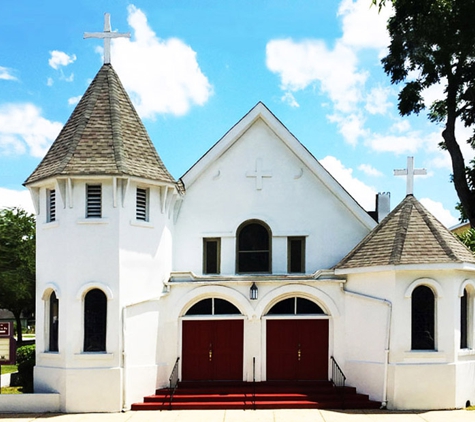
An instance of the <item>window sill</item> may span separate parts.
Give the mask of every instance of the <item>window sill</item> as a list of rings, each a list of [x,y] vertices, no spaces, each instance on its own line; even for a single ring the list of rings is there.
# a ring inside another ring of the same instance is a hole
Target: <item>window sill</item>
[[[77,220],[77,224],[94,225],[109,224],[109,223],[108,219],[104,218],[85,218],[83,219],[79,219]]]
[[[53,221],[51,222],[47,222],[43,223],[42,228],[44,229],[48,229],[55,228],[59,226],[59,221]]]
[[[133,226],[147,228],[154,228],[154,226],[151,222],[147,221],[139,220],[130,220],[130,225]]]
[[[404,354],[404,362],[413,363],[428,362],[446,362],[447,358],[446,353],[441,351],[433,350],[414,350],[412,351],[406,351]]]
[[[460,349],[458,353],[458,356],[475,356],[475,349],[471,349],[467,348],[465,349]]]
[[[80,352],[82,353],[77,353],[73,356],[82,360],[95,360],[97,359],[102,360],[110,360],[114,358],[114,354],[113,353],[101,352]]]
[[[45,351],[39,354],[41,358],[58,359],[61,358],[61,353],[54,351]]]

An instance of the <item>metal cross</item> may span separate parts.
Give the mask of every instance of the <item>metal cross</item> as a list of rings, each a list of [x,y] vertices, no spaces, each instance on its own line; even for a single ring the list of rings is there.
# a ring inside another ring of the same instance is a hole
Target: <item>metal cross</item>
[[[246,177],[255,177],[256,179],[256,189],[258,190],[262,190],[263,185],[262,181],[264,177],[269,178],[273,177],[272,176],[272,172],[262,170],[262,160],[261,158],[257,158],[256,163],[256,170],[253,172],[249,171],[246,173]]]
[[[130,33],[125,33],[111,32],[110,15],[109,13],[104,13],[104,32],[84,33],[84,39],[89,38],[95,38],[104,39],[104,64],[110,64],[110,54],[111,38],[120,38],[118,37],[130,38]]]
[[[394,170],[394,176],[407,176],[406,183],[406,195],[413,195],[414,185],[414,175],[426,175],[427,173],[426,169],[414,169],[414,157],[407,157],[407,169],[398,169]]]

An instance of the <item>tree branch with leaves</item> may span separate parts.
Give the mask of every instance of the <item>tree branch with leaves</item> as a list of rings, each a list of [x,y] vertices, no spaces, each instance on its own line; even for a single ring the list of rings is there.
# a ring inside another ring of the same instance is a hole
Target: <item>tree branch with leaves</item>
[[[433,122],[443,125],[442,140],[439,145],[450,154],[452,165],[452,179],[460,201],[461,215],[470,221],[472,227],[475,227],[475,209],[474,160],[466,165],[460,146],[455,134],[456,127],[459,123],[474,129],[471,136],[463,141],[475,148],[475,4],[474,0],[372,0],[372,4],[380,8],[392,6],[395,13],[388,19],[388,29],[391,40],[388,55],[382,59],[384,71],[391,77],[391,83],[396,84],[404,83],[398,98],[398,108],[401,115],[418,114],[426,108],[423,96],[425,90],[432,86],[441,84],[444,93],[428,107],[428,118]]]

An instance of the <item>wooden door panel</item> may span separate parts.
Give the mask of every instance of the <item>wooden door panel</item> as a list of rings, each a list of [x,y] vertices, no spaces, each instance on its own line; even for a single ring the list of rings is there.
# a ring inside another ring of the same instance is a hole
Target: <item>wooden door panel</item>
[[[285,320],[267,320],[267,380],[319,380],[328,379],[328,320],[308,320],[289,319]]]
[[[243,320],[221,320],[191,321],[183,321],[182,338],[182,377],[183,381],[202,380],[243,380]]]
[[[243,320],[222,320],[220,321],[215,321],[214,327],[213,358],[213,380],[242,380],[243,368]]]
[[[301,353],[297,378],[301,380],[324,380],[328,379],[328,320],[301,320],[298,325],[299,339]]]
[[[209,321],[183,321],[182,330],[182,380],[201,380],[210,379],[211,375],[211,364],[209,360],[209,346],[212,342],[210,335]]]

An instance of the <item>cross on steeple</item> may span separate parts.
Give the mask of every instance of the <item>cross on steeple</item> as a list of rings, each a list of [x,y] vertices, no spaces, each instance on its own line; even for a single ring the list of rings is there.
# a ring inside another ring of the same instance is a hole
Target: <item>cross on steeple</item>
[[[407,169],[398,169],[394,170],[394,176],[407,176],[406,183],[406,195],[413,195],[414,185],[414,175],[426,175],[427,173],[426,169],[414,169],[414,157],[407,157]]]
[[[104,39],[104,64],[110,64],[110,54],[111,38],[120,38],[118,37],[130,38],[130,33],[125,33],[111,32],[110,15],[109,13],[104,13],[104,32],[84,33],[84,39],[89,38],[97,38]]]
[[[268,171],[262,170],[262,159],[257,157],[256,162],[256,170],[254,171],[249,171],[246,173],[246,177],[252,177],[256,178],[256,190],[262,190],[263,184],[263,177],[270,178],[272,177],[272,172]]]

